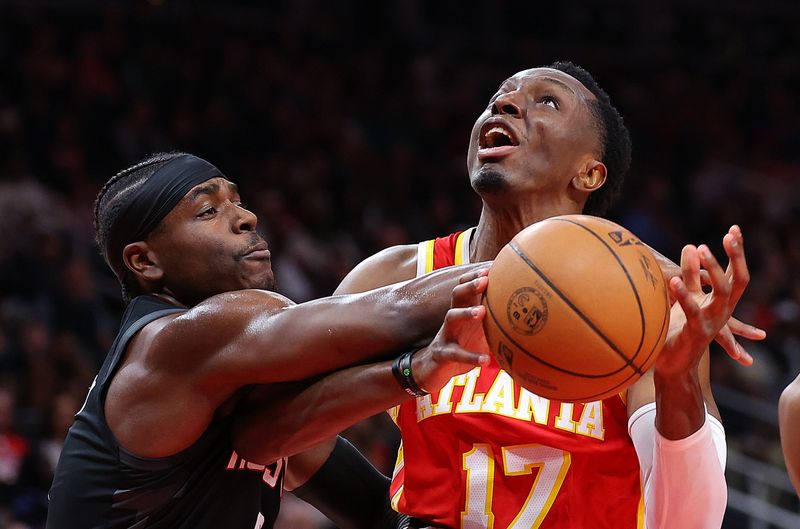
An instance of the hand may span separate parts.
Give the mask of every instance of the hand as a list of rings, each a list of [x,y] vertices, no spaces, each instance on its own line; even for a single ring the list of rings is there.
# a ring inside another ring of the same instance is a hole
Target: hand
[[[726,325],[730,325],[731,315],[749,280],[741,231],[737,226],[733,226],[723,239],[723,245],[729,258],[728,270],[723,270],[706,245],[695,247],[691,245],[684,247],[681,257],[681,277],[672,277],[669,282],[670,293],[677,301],[672,308],[669,333],[665,345],[656,361],[656,371],[662,374],[673,374],[684,373],[695,368],[709,343]],[[727,353],[744,364],[752,363],[752,357],[737,344],[731,335],[728,345],[732,350]],[[743,334],[763,338],[762,331],[735,321],[742,326],[734,330]],[[701,283],[701,267],[707,272],[712,291],[707,294],[703,293]]]
[[[490,359],[482,325],[486,310],[480,302],[482,295],[488,284],[488,267],[465,274],[460,278],[459,285],[454,288],[451,300],[451,308],[446,315],[443,325],[433,341],[426,347],[415,353],[412,359],[412,370],[415,382],[428,393],[438,391],[454,376],[468,371],[478,365],[487,365]]]
[[[766,331],[743,322],[735,318],[731,317],[715,336],[715,341],[720,344],[729,356],[741,364],[749,366],[753,363],[752,357],[735,338],[736,335],[751,340],[763,340],[766,336]],[[669,284],[673,277],[681,278],[683,269],[659,253],[654,251],[654,254],[664,276],[665,280]],[[702,286],[712,286],[710,273],[702,268],[699,273],[700,282]],[[738,226],[733,226],[728,232],[743,245],[741,231]],[[669,293],[671,303],[678,301],[671,287]],[[726,275],[731,279],[732,267],[729,265]]]

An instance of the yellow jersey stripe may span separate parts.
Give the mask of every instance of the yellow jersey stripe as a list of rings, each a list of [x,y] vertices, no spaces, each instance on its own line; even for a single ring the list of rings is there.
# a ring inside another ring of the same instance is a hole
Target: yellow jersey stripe
[[[394,511],[399,512],[398,507],[399,502],[401,498],[404,486],[401,485],[396,494],[392,497],[391,502],[391,506]]]
[[[433,271],[434,265],[434,252],[435,240],[430,240],[425,242],[426,246],[425,263],[425,273],[429,273]]]
[[[463,246],[464,237],[467,232],[461,232],[458,236],[456,240],[455,247],[454,261],[454,265],[459,265],[464,264],[463,255],[464,255]]]

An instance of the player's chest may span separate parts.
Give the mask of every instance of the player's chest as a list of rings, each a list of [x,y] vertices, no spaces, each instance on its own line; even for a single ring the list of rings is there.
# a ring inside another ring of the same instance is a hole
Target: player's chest
[[[401,408],[401,427],[412,424],[422,432],[435,430],[458,431],[475,436],[506,437],[511,440],[517,436],[528,443],[533,436],[566,442],[578,442],[591,440],[595,443],[613,439],[627,439],[626,425],[627,415],[624,402],[619,396],[604,400],[585,403],[562,402],[541,397],[522,388],[493,361],[490,366],[478,367],[464,374],[456,376],[438,392],[404,404]]]

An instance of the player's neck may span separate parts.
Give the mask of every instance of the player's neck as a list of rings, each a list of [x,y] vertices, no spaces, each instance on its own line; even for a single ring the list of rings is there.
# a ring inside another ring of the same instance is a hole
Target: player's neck
[[[576,204],[538,204],[534,207],[495,207],[484,202],[477,228],[472,238],[470,246],[470,262],[476,262],[494,259],[501,249],[521,230],[534,223],[553,216],[580,213],[580,206]]]

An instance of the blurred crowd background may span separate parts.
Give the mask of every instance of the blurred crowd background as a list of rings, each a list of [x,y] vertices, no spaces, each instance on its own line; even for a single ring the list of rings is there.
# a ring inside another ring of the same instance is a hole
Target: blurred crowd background
[[[63,436],[116,332],[123,305],[117,284],[93,244],[92,205],[97,191],[110,176],[152,152],[179,149],[207,158],[238,183],[272,249],[279,291],[298,302],[329,294],[348,271],[363,258],[389,245],[414,242],[474,225],[481,205],[469,186],[464,163],[470,127],[500,83],[518,70],[566,58],[586,67],[609,93],[632,131],[634,159],[623,197],[610,215],[675,261],[684,242],[707,242],[722,256],[720,239],[732,222],[743,226],[752,281],[736,315],[769,331],[764,344],[746,344],[757,364],[744,370],[715,349],[711,366],[734,458],[728,476],[732,493],[725,528],[790,527],[753,513],[760,508],[798,513],[797,497],[787,491],[774,417],[778,394],[800,370],[800,102],[800,5],[793,1],[627,1],[551,2],[390,0],[369,2],[277,1],[270,2],[110,1],[41,2],[0,0],[0,527],[43,528],[47,491]],[[348,435],[386,474],[391,472],[397,433],[379,416],[348,431]],[[294,529],[331,527],[324,519],[287,498],[281,524]],[[752,483],[756,469],[770,479]],[[737,474],[737,460],[750,470]]]

